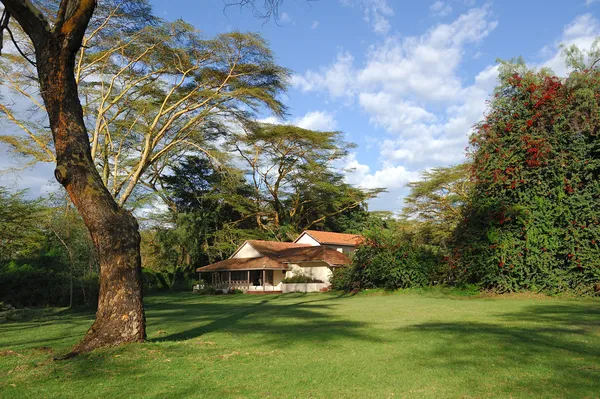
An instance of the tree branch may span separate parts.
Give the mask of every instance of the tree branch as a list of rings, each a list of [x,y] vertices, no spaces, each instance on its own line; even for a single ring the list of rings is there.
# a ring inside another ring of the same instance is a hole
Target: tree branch
[[[48,21],[41,11],[29,0],[1,0],[7,11],[21,26],[25,32],[32,40],[35,46],[40,44],[48,38],[50,33],[50,25]]]

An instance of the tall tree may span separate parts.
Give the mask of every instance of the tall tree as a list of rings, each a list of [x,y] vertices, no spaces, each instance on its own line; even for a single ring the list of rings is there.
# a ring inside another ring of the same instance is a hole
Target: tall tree
[[[540,290],[551,292],[570,291],[589,294],[600,290],[600,221],[597,210],[600,206],[600,143],[597,136],[600,129],[600,71],[597,64],[600,60],[600,48],[598,40],[585,59],[580,51],[570,49],[567,59],[573,69],[565,79],[554,76],[547,70],[528,70],[523,63],[503,63],[500,70],[500,81],[485,119],[477,125],[471,140],[470,155],[472,160],[473,196],[462,223],[457,232],[452,262],[465,279],[499,291]]]
[[[253,189],[252,199],[254,203],[251,210],[259,227],[270,231],[276,235],[293,235],[301,230],[313,227],[329,218],[365,204],[368,199],[376,196],[381,190],[361,190],[344,182],[343,175],[334,169],[335,162],[347,155],[348,151],[353,145],[342,140],[342,132],[328,132],[314,131],[291,125],[278,125],[259,123],[250,123],[243,134],[236,135],[228,144],[231,151],[236,153],[244,163]]]
[[[116,201],[96,167],[78,91],[76,73],[76,59],[82,48],[82,42],[97,4],[96,0],[61,0],[57,7],[42,7],[27,0],[1,0],[4,7],[3,22],[14,17],[31,42],[35,57],[34,63],[43,103],[43,108],[48,115],[56,165],[55,178],[64,186],[83,219],[98,250],[100,267],[100,291],[96,319],[81,342],[72,349],[72,354],[89,351],[102,346],[112,346],[130,342],[139,342],[145,339],[146,327],[142,296],[140,257],[140,235],[136,219]],[[176,99],[169,94],[158,109],[174,111],[168,120],[181,115],[176,108],[202,90],[212,91],[213,86],[200,87]],[[145,134],[144,139],[147,144],[141,153],[146,154],[157,149],[155,144],[170,131],[169,125],[161,125],[157,135]],[[229,74],[243,82],[248,71],[244,66],[241,71],[229,68]],[[139,176],[150,166],[145,160],[133,169],[133,176]],[[193,118],[181,126],[186,133],[192,131],[198,118]],[[182,78],[182,83],[166,92],[173,93],[187,81],[185,73]],[[208,77],[220,76],[222,71],[214,69]],[[157,150],[163,153],[170,151],[167,145]],[[265,2],[266,7],[276,7],[277,3]],[[168,99],[173,99],[175,104],[168,104]],[[252,99],[248,105],[257,105]],[[152,122],[150,126],[155,129],[156,124]],[[254,93],[249,90],[248,97]],[[185,68],[183,60],[181,66]]]
[[[94,164],[81,104],[79,100],[75,75],[75,59],[96,5],[96,0],[62,0],[54,19],[28,0],[2,0],[6,12],[16,19],[31,41],[35,50],[35,62],[40,89],[51,127],[56,158],[55,178],[64,186],[83,219],[98,250],[100,267],[100,293],[95,321],[81,342],[72,349],[73,354],[88,351],[103,346],[119,345],[123,343],[144,341],[146,335],[145,320],[142,295],[138,223],[130,213],[118,205],[105,186]]]
[[[245,214],[252,191],[250,186],[239,171],[222,165],[217,167],[206,157],[189,156],[173,167],[170,174],[163,177],[164,181],[165,194],[175,206],[169,213],[170,223],[160,228],[155,240],[162,254],[170,253],[172,259],[170,263],[175,273],[180,266],[192,270],[196,267],[220,260],[229,255],[242,238],[251,238],[256,227],[253,219]]]
[[[168,24],[153,17],[145,0],[130,2],[113,0],[100,5],[76,58],[75,71],[91,143],[91,155],[104,183],[120,205],[135,206],[130,199],[141,192],[158,193],[162,174],[176,158],[191,152],[218,156],[213,144],[216,136],[226,133],[229,124],[251,117],[257,109],[266,109],[280,116],[285,108],[277,98],[283,89],[289,72],[274,63],[273,56],[265,41],[258,35],[235,32],[219,35],[213,39],[204,39],[196,29],[180,20]],[[0,105],[0,110],[18,129],[16,134],[0,136],[17,154],[26,156],[34,161],[54,161],[54,150],[46,126],[46,119]],[[13,94],[31,103],[31,109],[44,112],[43,105],[37,101],[38,94],[32,86],[33,71],[27,62],[21,59],[17,66],[5,65],[8,79],[2,84],[11,89]]]

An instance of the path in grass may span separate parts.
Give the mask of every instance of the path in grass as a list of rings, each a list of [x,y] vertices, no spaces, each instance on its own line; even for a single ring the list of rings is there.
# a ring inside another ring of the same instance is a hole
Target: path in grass
[[[275,296],[253,296],[245,295],[202,297],[191,294],[171,294],[147,297],[148,343],[101,351],[66,361],[52,361],[52,356],[63,354],[83,335],[93,318],[93,314],[55,309],[28,312],[23,319],[0,323],[0,398],[53,397],[151,398],[224,397],[245,398],[309,398],[383,398],[387,397],[434,398],[530,397],[535,398],[596,398],[600,396],[600,300],[468,298],[411,294],[376,296],[359,295],[352,297],[329,294],[291,294]]]

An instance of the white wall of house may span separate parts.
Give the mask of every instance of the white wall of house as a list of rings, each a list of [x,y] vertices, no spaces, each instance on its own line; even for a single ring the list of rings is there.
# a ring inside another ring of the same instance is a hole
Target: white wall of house
[[[353,246],[336,245],[332,244],[326,244],[325,246],[335,250],[342,253],[347,254],[348,254],[352,253],[355,249],[355,247]]]
[[[325,283],[299,283],[295,284],[282,284],[282,293],[301,292],[318,292],[322,290],[328,288],[329,284]]]
[[[332,244],[325,244],[324,246],[345,254],[349,254],[355,250],[355,246],[342,245]],[[308,244],[312,246],[320,246],[321,244],[307,233],[303,233],[295,242],[301,244]]]
[[[288,264],[291,270],[286,272],[286,277],[292,277],[295,275],[302,274],[309,277],[323,281],[325,283],[329,284],[329,280],[333,273],[330,269],[328,264],[324,262],[314,262],[314,263],[298,265],[299,264]]]
[[[257,258],[262,256],[259,252],[254,249],[250,244],[246,242],[242,246],[238,251],[232,258]]]
[[[309,235],[307,233],[303,233],[295,242],[299,244],[308,244],[312,246],[320,246],[320,243],[313,238]]]

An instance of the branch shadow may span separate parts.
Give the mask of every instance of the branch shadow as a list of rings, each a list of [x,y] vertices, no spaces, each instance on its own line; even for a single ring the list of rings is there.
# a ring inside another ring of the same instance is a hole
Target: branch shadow
[[[212,301],[201,303],[161,303],[154,306],[149,304],[150,325],[170,325],[179,324],[193,327],[184,329],[158,337],[149,339],[153,342],[177,341],[193,339],[213,332],[222,331],[238,334],[260,334],[263,342],[273,345],[286,346],[290,341],[297,342],[311,341],[320,342],[330,342],[340,338],[351,338],[368,341],[378,342],[378,339],[366,333],[368,329],[368,323],[341,318],[332,312],[336,300],[344,298],[345,294],[335,296],[327,295],[326,297],[307,294],[284,294],[258,298],[250,303],[247,298],[240,301],[237,297],[221,297]]]

